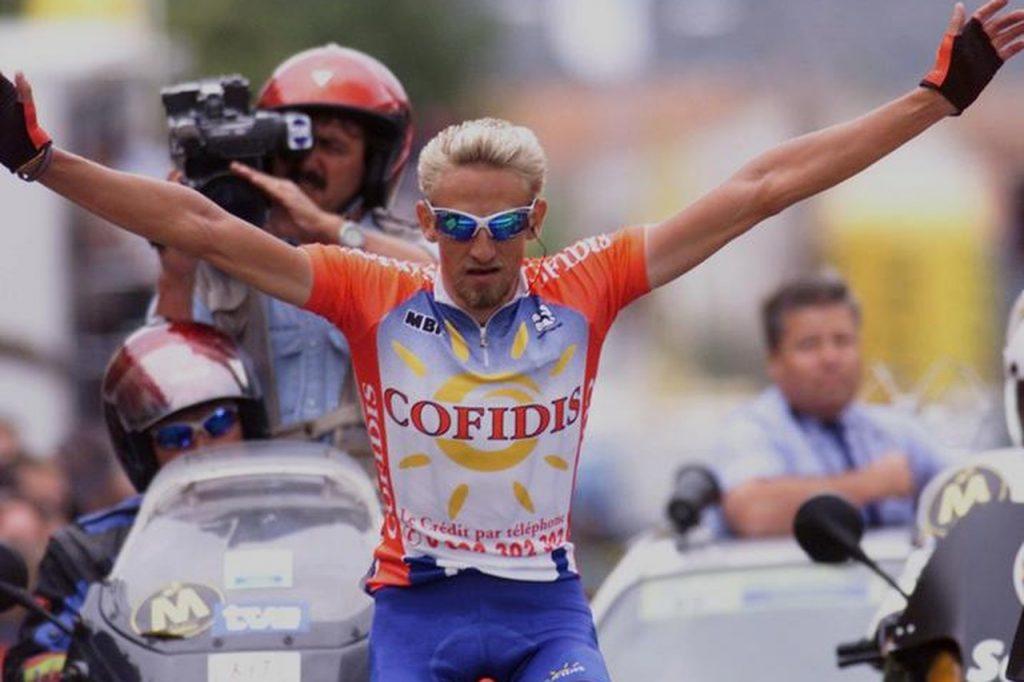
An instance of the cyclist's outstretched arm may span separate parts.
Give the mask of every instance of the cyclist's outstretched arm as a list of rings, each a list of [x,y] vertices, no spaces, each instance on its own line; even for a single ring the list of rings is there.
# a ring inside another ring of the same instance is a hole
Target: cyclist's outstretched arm
[[[11,103],[15,93],[9,81],[0,75],[0,160],[24,177],[32,178],[89,211],[123,228],[154,242],[178,249],[207,261],[228,274],[257,288],[274,297],[296,305],[305,304],[312,287],[312,269],[305,252],[271,236],[263,231],[230,214],[196,191],[175,183],[156,180],[112,170],[83,158],[52,147],[46,134],[36,123],[30,86],[22,74],[16,77],[16,103]]]
[[[662,285],[687,272],[730,241],[763,220],[862,171],[947,116],[959,113],[974,101],[1002,63],[1024,48],[1019,38],[1024,32],[1024,10],[1000,13],[1009,0],[990,0],[966,22],[964,6],[957,4],[940,48],[935,68],[923,79],[921,87],[859,118],[793,139],[753,159],[732,177],[675,216],[648,229],[646,250],[649,281],[652,287]]]

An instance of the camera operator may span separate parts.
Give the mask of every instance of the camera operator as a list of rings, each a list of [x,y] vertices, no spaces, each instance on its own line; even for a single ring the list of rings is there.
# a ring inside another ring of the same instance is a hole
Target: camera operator
[[[359,51],[332,44],[298,53],[279,65],[261,91],[256,106],[263,111],[307,113],[312,124],[312,148],[304,153],[279,154],[270,160],[266,173],[238,162],[231,164],[231,171],[260,190],[272,203],[263,229],[292,244],[336,244],[402,260],[429,261],[434,258],[416,225],[398,220],[386,210],[410,154],[412,132],[410,103],[400,82],[382,63]],[[365,450],[365,437],[354,385],[347,341],[333,325],[316,315],[264,295],[172,249],[161,250],[161,269],[155,313],[163,318],[207,320],[234,338],[254,360],[258,375],[266,387],[268,410],[276,433],[319,437],[330,434],[336,445],[348,450]]]

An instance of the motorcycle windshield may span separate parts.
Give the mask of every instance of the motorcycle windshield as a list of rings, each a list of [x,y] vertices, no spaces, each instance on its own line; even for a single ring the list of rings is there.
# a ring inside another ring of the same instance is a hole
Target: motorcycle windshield
[[[297,646],[342,645],[368,621],[371,601],[359,584],[369,565],[378,527],[379,511],[368,480],[358,469],[333,457],[321,446],[293,443],[237,447],[173,462],[153,481],[132,531],[104,588],[103,614],[123,634],[153,646],[193,650],[210,648],[230,649],[285,639]]]

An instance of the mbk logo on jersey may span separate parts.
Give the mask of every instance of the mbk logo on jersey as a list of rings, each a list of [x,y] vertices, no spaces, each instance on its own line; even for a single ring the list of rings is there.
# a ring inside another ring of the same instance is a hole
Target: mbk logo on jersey
[[[1005,651],[1006,647],[1002,641],[994,639],[989,639],[979,642],[974,648],[972,654],[972,665],[966,672],[966,682],[1007,682],[1006,670],[1009,658]]]
[[[404,324],[417,330],[428,334],[439,335],[442,333],[442,325],[434,318],[424,314],[418,313],[412,310],[408,310],[404,319]]]

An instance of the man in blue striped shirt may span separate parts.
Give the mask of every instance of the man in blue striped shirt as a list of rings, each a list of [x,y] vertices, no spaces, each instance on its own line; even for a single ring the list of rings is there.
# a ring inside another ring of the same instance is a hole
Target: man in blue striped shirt
[[[822,492],[836,492],[861,507],[869,525],[906,524],[913,520],[915,497],[930,477],[942,467],[943,456],[918,424],[893,408],[863,404],[855,399],[861,379],[860,309],[844,282],[835,278],[818,277],[793,282],[779,289],[764,305],[763,321],[768,350],[767,370],[774,384],[751,403],[738,410],[727,423],[717,449],[717,474],[723,490],[723,513],[731,530],[742,537],[788,534],[796,511],[805,499]]]

